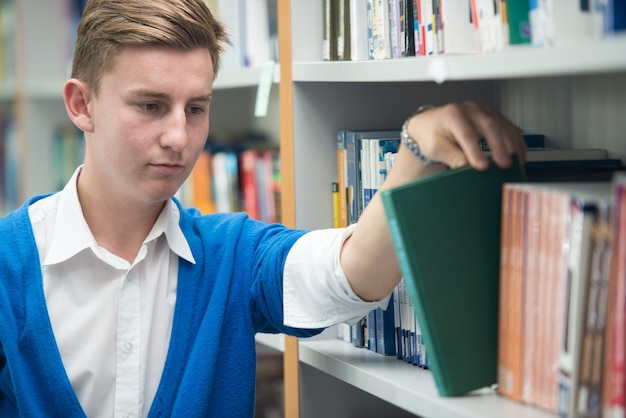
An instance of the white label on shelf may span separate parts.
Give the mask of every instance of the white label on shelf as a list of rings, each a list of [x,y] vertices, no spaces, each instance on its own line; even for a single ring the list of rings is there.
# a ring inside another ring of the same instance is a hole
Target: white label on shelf
[[[267,61],[261,68],[255,106],[255,117],[266,117],[268,110],[270,93],[272,84],[274,80],[275,70],[276,63],[272,60]]]

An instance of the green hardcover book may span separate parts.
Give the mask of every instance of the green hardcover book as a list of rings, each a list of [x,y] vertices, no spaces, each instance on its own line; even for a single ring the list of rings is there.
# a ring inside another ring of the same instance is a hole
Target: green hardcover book
[[[509,41],[511,45],[518,44],[527,44],[531,43],[531,39],[529,15],[529,4],[528,0],[508,0],[504,3],[506,10],[508,27],[509,31]]]
[[[519,160],[515,158],[511,168],[501,170],[492,161],[486,171],[477,171],[469,166],[440,172],[399,187],[382,191],[381,193],[397,255],[430,357],[430,366],[440,396],[461,396],[473,390],[496,384],[497,378],[498,310],[500,235],[502,187],[504,183],[525,181],[525,174]]]

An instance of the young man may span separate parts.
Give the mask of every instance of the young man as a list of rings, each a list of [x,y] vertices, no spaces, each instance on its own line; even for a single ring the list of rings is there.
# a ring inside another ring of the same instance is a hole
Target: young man
[[[0,416],[110,417],[115,416],[253,416],[256,332],[279,332],[307,338],[329,325],[359,317],[384,303],[400,277],[380,198],[374,197],[355,227],[304,232],[254,221],[241,214],[199,215],[194,209],[184,209],[172,197],[189,174],[208,137],[212,86],[227,35],[201,0],[89,0],[79,27],[72,76],[64,88],[64,101],[70,120],[86,134],[85,160],[61,193],[31,198],[0,222]],[[525,152],[518,129],[491,109],[467,102],[430,109],[408,119],[407,134],[425,155],[443,164],[427,165],[404,146],[384,188],[394,186],[441,169],[470,163],[480,170],[487,163],[478,146],[479,135],[486,138],[499,165],[508,166],[511,154]]]

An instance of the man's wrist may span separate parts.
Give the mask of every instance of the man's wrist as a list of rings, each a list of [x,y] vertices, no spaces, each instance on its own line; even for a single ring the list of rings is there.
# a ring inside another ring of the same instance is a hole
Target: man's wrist
[[[434,105],[422,105],[412,114],[406,119],[402,126],[401,131],[401,141],[404,146],[416,157],[425,165],[440,164],[439,162],[431,159],[422,153],[420,148],[416,141],[408,135],[408,124],[411,119],[415,116],[427,110],[431,109],[435,107]]]

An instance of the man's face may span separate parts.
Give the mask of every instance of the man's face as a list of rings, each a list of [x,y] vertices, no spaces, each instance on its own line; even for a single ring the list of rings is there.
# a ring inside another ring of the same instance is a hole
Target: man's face
[[[156,203],[169,199],[178,189],[190,173],[207,139],[209,128],[209,107],[212,95],[213,69],[209,52],[205,49],[183,51],[160,47],[123,47],[113,68],[102,76],[98,95],[90,98],[88,105],[94,127],[88,135],[84,170],[88,170],[91,184],[84,185],[130,202]]]

